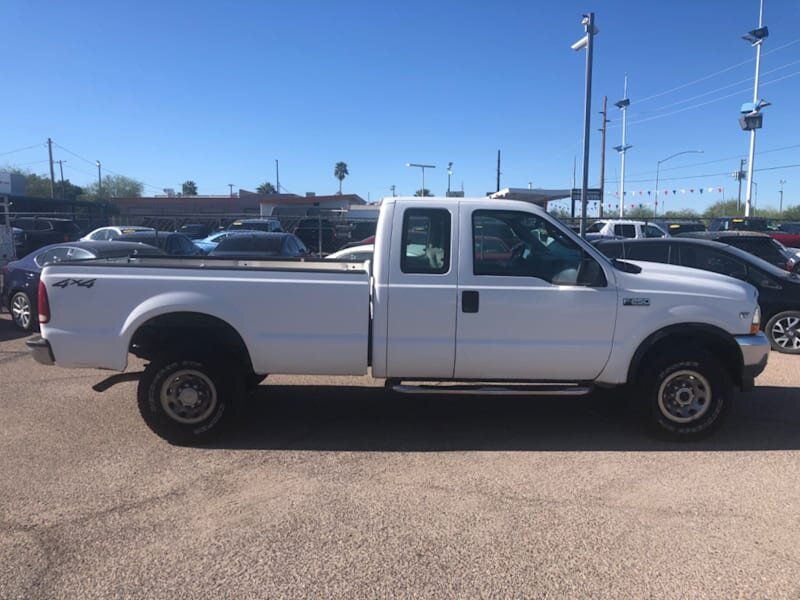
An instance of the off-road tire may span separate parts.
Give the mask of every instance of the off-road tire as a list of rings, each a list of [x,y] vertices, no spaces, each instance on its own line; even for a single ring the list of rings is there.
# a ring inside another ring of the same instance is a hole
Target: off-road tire
[[[705,436],[720,426],[732,406],[734,390],[729,374],[720,362],[709,353],[690,349],[666,353],[663,357],[654,357],[642,372],[631,398],[649,424],[658,434],[673,440],[691,440]]]
[[[145,369],[139,381],[137,397],[140,412],[147,425],[155,434],[169,442],[178,445],[200,445],[215,440],[228,431],[235,422],[237,409],[244,394],[243,374],[219,356],[181,356],[168,355],[154,359]]]

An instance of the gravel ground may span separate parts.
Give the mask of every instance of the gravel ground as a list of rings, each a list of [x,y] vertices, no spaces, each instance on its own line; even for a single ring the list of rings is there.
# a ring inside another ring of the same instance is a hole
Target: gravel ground
[[[1,599],[379,597],[800,598],[800,357],[773,353],[755,391],[738,396],[730,421],[709,440],[691,445],[656,441],[623,416],[616,416],[592,399],[405,398],[385,393],[378,383],[363,379],[270,377],[245,408],[245,421],[235,438],[211,448],[174,448],[150,433],[137,413],[134,383],[121,384],[100,395],[89,388],[106,373],[42,367],[26,356],[24,344],[4,313],[0,318],[0,590]]]

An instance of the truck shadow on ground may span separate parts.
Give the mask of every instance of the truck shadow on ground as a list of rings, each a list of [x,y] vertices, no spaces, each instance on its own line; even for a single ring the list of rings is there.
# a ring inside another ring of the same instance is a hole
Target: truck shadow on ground
[[[709,438],[689,443],[661,440],[622,409],[623,405],[612,398],[524,398],[428,395],[422,396],[402,396],[379,388],[336,386],[274,386],[264,385],[244,404],[242,422],[237,431],[214,446],[235,449],[284,449],[288,450],[414,452],[470,451],[696,451],[787,450],[800,449],[800,388],[761,387],[749,393],[738,395],[726,423]]]

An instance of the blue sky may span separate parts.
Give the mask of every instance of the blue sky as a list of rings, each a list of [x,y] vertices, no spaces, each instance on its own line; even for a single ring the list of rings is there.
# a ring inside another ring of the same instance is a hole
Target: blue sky
[[[476,196],[495,189],[496,150],[502,150],[501,187],[571,187],[575,155],[580,182],[584,89],[584,54],[569,49],[582,35],[581,14],[593,9],[600,32],[596,38],[590,183],[598,184],[602,96],[610,98],[606,189],[618,189],[620,113],[612,104],[622,97],[624,72],[629,76],[627,191],[653,189],[657,161],[682,150],[703,149],[662,163],[660,188],[679,191],[667,197],[667,208],[703,208],[721,196],[716,189],[723,185],[726,197],[736,197],[736,183],[729,175],[748,151],[748,135],[737,126],[739,105],[752,99],[755,51],[740,36],[758,24],[758,0],[556,2],[447,0],[390,2],[273,0],[266,2],[67,2],[10,0],[4,3],[5,92],[0,103],[4,116],[0,139],[0,165],[22,166],[41,173],[47,172],[46,138],[56,141],[55,159],[65,159],[65,175],[79,185],[95,180],[97,158],[107,170],[144,181],[149,195],[192,178],[204,194],[226,194],[230,183],[251,190],[264,180],[275,181],[275,159],[279,159],[281,188],[294,193],[334,193],[339,187],[332,170],[336,161],[346,161],[350,172],[342,188],[376,202],[395,186],[399,194],[411,194],[420,187],[420,170],[406,167],[407,162],[436,164],[438,169],[426,172],[426,187],[441,195],[447,187],[446,163],[453,161],[452,187]],[[765,22],[771,32],[763,50],[761,96],[770,102],[756,143],[756,175],[759,206],[778,205],[779,180],[786,180],[784,206],[800,203],[800,46],[800,4],[795,0],[765,0]],[[700,187],[715,189],[712,195],[687,192]]]

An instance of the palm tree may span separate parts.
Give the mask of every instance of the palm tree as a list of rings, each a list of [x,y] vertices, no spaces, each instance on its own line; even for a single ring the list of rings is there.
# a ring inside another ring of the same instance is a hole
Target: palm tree
[[[334,170],[334,175],[339,181],[339,195],[343,194],[342,193],[342,183],[345,177],[349,175],[347,164],[344,162],[336,162]]]
[[[425,188],[424,188],[417,190],[414,194],[415,197],[429,197],[433,196],[429,189]]]
[[[273,194],[278,193],[272,183],[267,181],[258,186],[257,191],[260,194]]]

